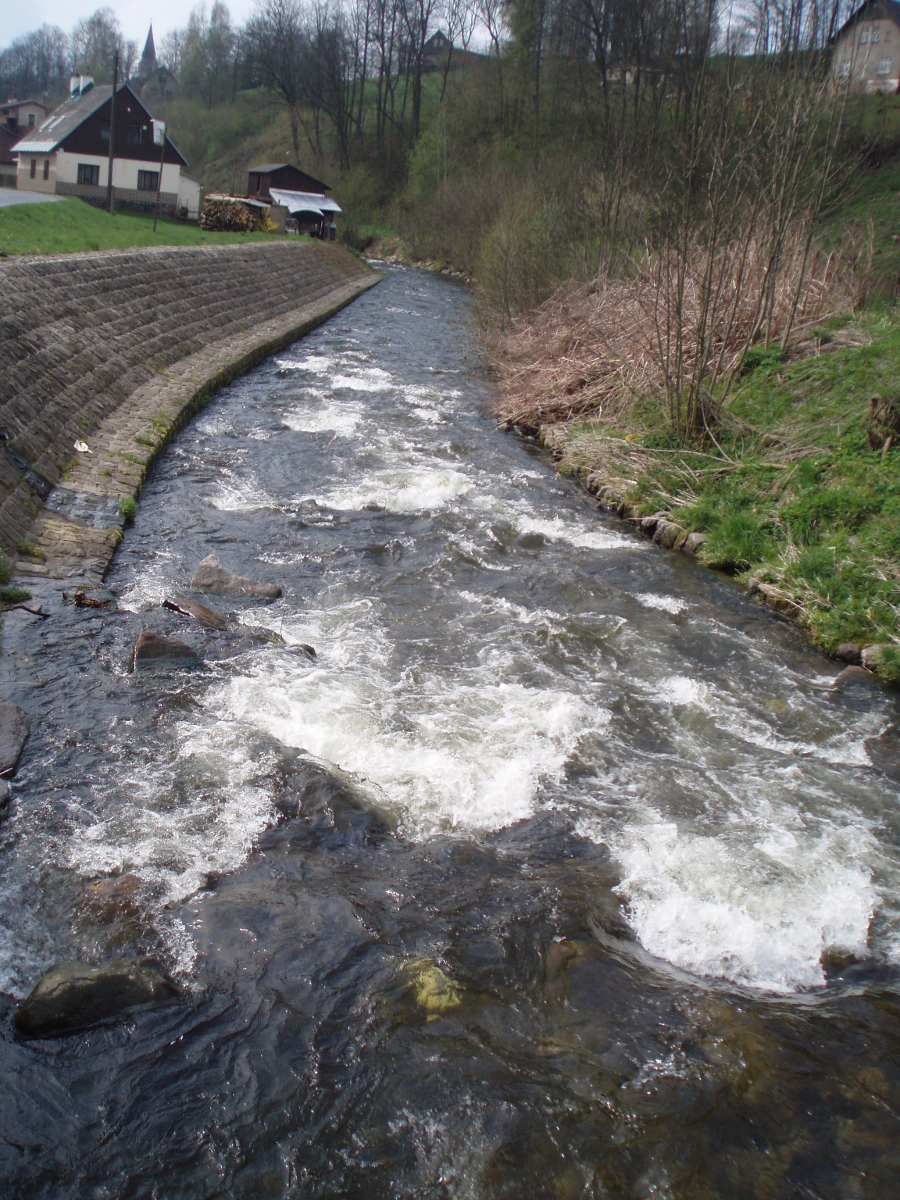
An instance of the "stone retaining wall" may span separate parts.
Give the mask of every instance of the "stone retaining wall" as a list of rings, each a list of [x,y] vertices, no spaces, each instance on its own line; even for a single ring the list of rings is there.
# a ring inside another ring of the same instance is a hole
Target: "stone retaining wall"
[[[58,576],[103,576],[121,535],[120,500],[138,494],[149,465],[180,423],[218,388],[308,331],[381,278],[339,246],[307,241],[280,241],[216,247],[166,248],[8,260],[0,264],[0,442],[0,547],[13,557],[24,540],[38,548],[38,556],[18,556],[17,571]],[[75,440],[87,442],[93,453],[79,456],[74,450]]]

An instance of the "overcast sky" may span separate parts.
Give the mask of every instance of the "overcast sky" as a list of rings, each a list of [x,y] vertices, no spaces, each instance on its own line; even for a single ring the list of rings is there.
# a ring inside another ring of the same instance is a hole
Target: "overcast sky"
[[[97,9],[105,6],[102,0],[84,3],[77,0],[33,0],[29,3],[8,4],[4,1],[0,6],[3,12],[3,20],[0,29],[0,46],[7,45],[18,37],[46,24],[58,25],[68,33],[79,19],[90,16]],[[114,0],[107,5],[115,11],[126,38],[137,42],[140,52],[152,19],[156,44],[169,29],[185,27],[191,9],[197,0]],[[237,24],[243,23],[254,8],[253,0],[226,0],[233,21]]]

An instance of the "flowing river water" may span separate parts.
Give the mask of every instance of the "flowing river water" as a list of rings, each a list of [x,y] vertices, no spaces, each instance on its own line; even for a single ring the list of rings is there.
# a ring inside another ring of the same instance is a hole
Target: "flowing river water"
[[[834,689],[838,669],[734,586],[605,517],[533,447],[494,428],[466,292],[441,278],[393,268],[384,282],[319,330],[219,394],[156,464],[110,576],[118,611],[75,610],[47,588],[48,621],[12,612],[4,630],[7,689],[36,715],[0,841],[0,992],[20,999],[52,962],[156,953],[183,987],[184,1000],[67,1038],[20,1041],[6,1015],[0,1030],[0,1190],[6,1198],[387,1197],[884,1198],[900,1195],[900,739],[895,695],[867,684]],[[253,635],[208,632],[159,606],[166,596],[187,594],[194,566],[210,552],[231,570],[281,583],[284,597],[271,604],[226,600]],[[188,639],[205,657],[203,668],[127,672],[130,647],[142,627]]]

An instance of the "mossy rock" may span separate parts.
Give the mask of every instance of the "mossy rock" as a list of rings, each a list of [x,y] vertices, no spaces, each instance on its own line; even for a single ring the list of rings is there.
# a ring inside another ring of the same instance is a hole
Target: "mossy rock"
[[[405,968],[410,980],[409,986],[418,1007],[427,1014],[429,1021],[462,1005],[463,989],[455,983],[435,964],[430,960],[418,960],[411,963]]]

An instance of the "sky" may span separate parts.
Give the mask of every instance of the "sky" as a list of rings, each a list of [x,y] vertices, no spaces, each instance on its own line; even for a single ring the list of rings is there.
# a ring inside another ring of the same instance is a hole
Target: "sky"
[[[143,47],[151,20],[157,45],[167,31],[186,26],[190,11],[200,0],[106,0],[89,0],[83,2],[68,0],[33,0],[29,3],[12,4],[12,0],[0,0],[0,11],[3,17],[0,27],[0,46],[7,45],[17,38],[45,24],[56,25],[69,32],[79,19],[90,16],[98,8],[108,6],[115,11],[126,39],[137,41],[139,52]],[[226,0],[234,24],[242,24],[254,9],[254,0]]]

